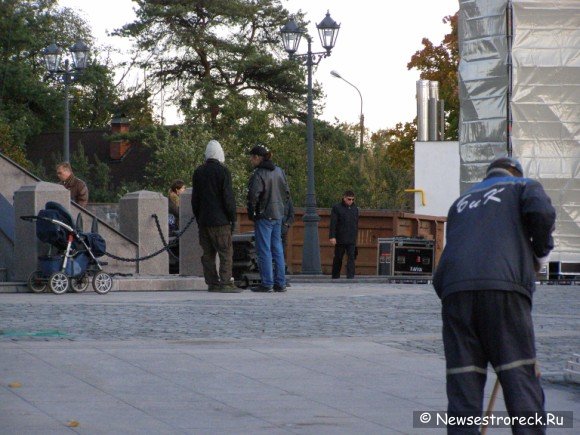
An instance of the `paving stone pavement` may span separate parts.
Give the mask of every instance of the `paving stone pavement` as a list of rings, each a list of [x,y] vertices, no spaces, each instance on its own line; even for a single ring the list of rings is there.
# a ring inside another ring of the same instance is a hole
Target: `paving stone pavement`
[[[441,337],[440,303],[429,284],[295,283],[287,293],[262,294],[246,291],[237,295],[200,292],[115,292],[102,296],[93,293],[56,295],[50,294],[0,294],[0,421],[0,434],[63,433],[424,433],[425,429],[413,428],[412,410],[445,410],[444,364]],[[566,360],[580,351],[580,286],[539,286],[533,303],[539,361],[546,379],[547,403],[575,413],[576,427],[580,422],[580,387],[559,382]],[[556,434],[574,433],[573,429],[559,429]],[[72,420],[79,421],[79,427],[71,427]],[[496,428],[492,433],[510,433]],[[8,386],[16,381],[23,386]]]

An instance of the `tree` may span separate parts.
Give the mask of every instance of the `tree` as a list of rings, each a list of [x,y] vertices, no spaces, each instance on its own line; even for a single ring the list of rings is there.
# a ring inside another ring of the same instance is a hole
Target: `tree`
[[[152,159],[145,169],[146,176],[142,188],[147,188],[165,193],[174,179],[190,180],[194,169],[202,163],[206,144],[211,139],[211,135],[201,127],[186,125],[171,128],[155,125],[143,131],[142,143],[152,149]]]
[[[380,130],[371,136],[371,147],[364,156],[362,166],[363,186],[368,188],[362,193],[368,202],[368,207],[375,208],[383,208],[401,210],[412,210],[410,196],[404,190],[413,186],[414,151],[414,145],[417,135],[415,123],[398,123],[393,129]]]
[[[358,164],[361,153],[357,146],[358,135],[349,135],[344,124],[332,124],[319,120],[314,120],[314,151],[315,155],[314,166],[316,189],[316,198],[318,207],[330,207],[339,199],[342,192],[348,188],[358,189],[362,181],[359,170]],[[271,138],[266,142],[273,153],[273,159],[277,165],[283,168],[287,176],[295,207],[304,207],[307,190],[307,161],[306,128],[301,122],[274,129],[270,132]]]
[[[459,108],[458,77],[457,73],[459,61],[458,36],[458,26],[457,28],[458,12],[451,16],[446,16],[443,20],[444,23],[449,23],[451,27],[451,32],[445,36],[440,45],[436,46],[427,38],[422,38],[423,49],[418,51],[412,56],[410,61],[407,65],[408,69],[416,68],[421,71],[420,78],[439,82],[439,90],[440,98],[445,100],[446,118],[447,125],[445,135],[447,140],[458,140],[458,134]]]
[[[147,70],[148,78],[153,86],[166,88],[189,120],[207,124],[221,133],[234,123],[246,123],[257,110],[266,112],[271,120],[283,121],[288,118],[298,118],[302,116],[295,108],[304,106],[306,89],[302,67],[295,61],[281,60],[282,48],[278,35],[279,29],[288,18],[288,13],[280,4],[280,0],[137,0],[137,20],[119,29],[116,33],[122,36],[134,38],[138,48],[144,55],[141,66]]]
[[[64,47],[71,47],[79,37],[90,46],[94,46],[89,25],[71,9],[58,7],[58,0],[2,0],[0,10],[0,129],[2,133],[1,150],[20,163],[30,167],[23,155],[28,138],[44,131],[63,129],[64,109],[63,84],[49,79],[44,65],[43,50],[58,37],[58,44]],[[108,125],[112,113],[119,100],[119,91],[113,83],[112,65],[108,63],[100,65],[93,62],[84,72],[79,81],[69,88],[72,101],[70,108],[70,122],[72,128],[98,128]],[[91,58],[99,52],[94,49]]]

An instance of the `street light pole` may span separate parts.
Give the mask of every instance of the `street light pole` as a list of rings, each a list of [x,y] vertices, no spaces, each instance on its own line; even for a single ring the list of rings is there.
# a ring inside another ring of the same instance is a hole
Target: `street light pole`
[[[347,80],[342,77],[337,71],[333,70],[332,70],[330,74],[335,77],[341,79],[354,88],[355,88],[359,95],[360,99],[360,148],[362,149],[363,145],[364,133],[364,125],[363,102],[363,98],[361,93],[359,89],[353,84]]]
[[[317,210],[315,191],[314,162],[314,138],[313,115],[312,78],[312,67],[317,64],[325,57],[330,56],[331,51],[334,46],[340,25],[335,22],[327,11],[325,18],[317,25],[322,45],[327,51],[316,53],[312,52],[312,38],[306,34],[308,46],[307,53],[299,55],[295,54],[298,48],[301,37],[305,32],[291,19],[281,30],[282,39],[285,49],[289,55],[290,59],[301,59],[307,68],[307,183],[306,210],[303,218],[304,224],[304,234],[302,264],[302,274],[321,274],[320,247],[319,241],[318,224],[320,220]]]
[[[89,50],[86,44],[79,40],[70,48],[73,62],[73,68],[70,68],[70,64],[68,58],[64,62],[64,69],[60,69],[60,65],[62,50],[56,44],[52,44],[44,50],[45,63],[51,77],[55,77],[64,84],[64,122],[63,145],[63,162],[70,162],[70,144],[69,137],[70,133],[69,96],[69,88],[71,83],[75,82],[85,69]]]
[[[70,131],[69,124],[69,85],[71,82],[71,74],[69,68],[69,60],[67,59],[64,64],[65,66],[63,75],[64,89],[64,114],[65,112],[64,121],[64,129],[63,152],[63,162],[70,162],[70,146],[69,135]]]
[[[313,116],[312,75],[313,60],[311,46],[311,38],[307,37],[308,47],[306,60],[307,72],[307,176],[306,212],[303,218],[305,229],[303,245],[302,274],[322,274],[321,266],[319,240],[318,225],[320,218],[317,212],[317,206],[315,192],[314,161],[314,139]]]

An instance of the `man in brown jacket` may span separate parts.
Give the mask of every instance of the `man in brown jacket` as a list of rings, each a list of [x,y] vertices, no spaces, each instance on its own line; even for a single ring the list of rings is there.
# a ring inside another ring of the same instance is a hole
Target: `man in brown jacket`
[[[87,207],[89,196],[89,191],[84,181],[74,176],[70,163],[66,162],[61,162],[56,167],[56,173],[58,178],[63,186],[70,191],[71,200],[83,207]]]

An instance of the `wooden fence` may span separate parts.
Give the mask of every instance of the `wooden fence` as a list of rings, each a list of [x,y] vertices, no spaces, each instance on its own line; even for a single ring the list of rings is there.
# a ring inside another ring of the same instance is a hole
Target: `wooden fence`
[[[438,262],[444,243],[444,231],[445,217],[421,215],[401,212],[381,210],[366,210],[360,209],[358,238],[357,243],[359,253],[356,263],[356,275],[377,275],[378,249],[378,239],[396,236],[422,238],[435,241],[435,266]],[[304,224],[302,220],[304,209],[295,207],[295,222],[290,228],[287,247],[287,262],[290,273],[296,274],[301,272],[301,267],[304,233]],[[331,271],[334,249],[329,240],[330,209],[318,209],[318,213],[321,219],[319,223],[319,237],[322,273],[330,275]],[[246,208],[238,208],[238,214],[239,232],[253,231],[253,223],[247,217]]]

